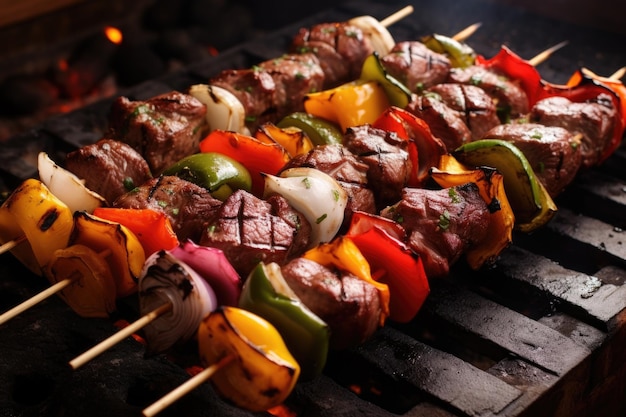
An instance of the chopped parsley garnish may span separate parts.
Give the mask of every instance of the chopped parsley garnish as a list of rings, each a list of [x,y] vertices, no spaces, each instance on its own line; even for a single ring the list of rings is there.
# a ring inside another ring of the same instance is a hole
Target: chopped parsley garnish
[[[440,229],[444,230],[444,231],[448,229],[450,225],[450,214],[447,210],[443,210],[445,211],[440,215],[439,219],[439,223],[438,225]]]
[[[455,188],[449,188],[448,193],[453,203],[459,203],[461,200]]]
[[[126,190],[131,191],[135,188],[134,180],[130,177],[125,177],[123,180],[123,185]]]
[[[324,214],[318,218],[316,220],[316,224],[320,224],[322,222],[327,218],[327,214],[326,213]]]

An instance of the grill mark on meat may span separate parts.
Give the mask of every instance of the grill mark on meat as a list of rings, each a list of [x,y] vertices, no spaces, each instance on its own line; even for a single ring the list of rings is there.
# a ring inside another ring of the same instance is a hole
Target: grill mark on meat
[[[154,197],[154,195],[156,192],[160,187],[164,177],[163,176],[159,176],[156,181],[149,189],[147,200],[147,201],[151,201]]]
[[[287,260],[304,252],[309,242],[311,227],[302,214],[293,209],[283,197],[278,195],[273,195],[264,200],[242,190],[238,190],[226,199],[215,215],[210,225],[205,228],[200,239],[200,244],[221,249],[236,271],[243,277],[247,276],[259,261],[283,263]]]

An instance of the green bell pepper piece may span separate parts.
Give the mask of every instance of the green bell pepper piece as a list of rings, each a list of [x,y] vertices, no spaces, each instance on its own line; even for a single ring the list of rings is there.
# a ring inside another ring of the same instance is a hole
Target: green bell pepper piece
[[[274,325],[281,335],[289,350],[301,367],[301,379],[310,380],[321,374],[326,363],[329,346],[330,330],[327,324],[311,311],[302,303],[288,286],[283,277],[278,264],[274,263],[265,264],[260,262],[250,274],[244,284],[240,298],[239,307],[256,314]]]
[[[367,57],[363,64],[360,79],[371,81],[376,81],[380,83],[385,91],[390,103],[394,106],[401,108],[405,108],[411,100],[411,91],[401,82],[389,74],[387,72],[380,60],[378,53],[375,52],[368,57]]]
[[[466,165],[477,167],[491,167],[496,169],[503,175],[505,191],[515,217],[515,228],[523,232],[531,232],[549,222],[556,212],[557,207],[547,191],[534,172],[526,157],[513,143],[498,139],[483,139],[467,143],[454,150],[452,154],[458,161]]]
[[[168,168],[162,173],[165,175],[174,175],[207,189],[216,198],[223,201],[235,190],[240,189],[250,191],[252,182],[250,173],[242,164],[227,156],[219,153],[211,152],[193,154],[184,158]]]
[[[339,144],[343,144],[343,134],[338,126],[329,121],[312,115],[305,112],[295,112],[285,117],[276,125],[281,128],[294,127],[298,128],[304,132],[314,145]]]
[[[472,65],[475,63],[476,53],[471,47],[464,43],[458,41],[453,38],[437,34],[433,34],[422,38],[422,42],[432,51],[446,55],[450,60],[452,67],[464,68]]]

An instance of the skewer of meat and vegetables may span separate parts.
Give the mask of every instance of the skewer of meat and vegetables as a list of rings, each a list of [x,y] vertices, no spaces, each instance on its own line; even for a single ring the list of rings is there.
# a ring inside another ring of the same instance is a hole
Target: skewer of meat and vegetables
[[[142,319],[69,364],[76,369],[133,332],[143,332],[148,357],[195,340],[204,372],[143,412],[152,416],[208,378],[223,397],[245,409],[264,410],[284,401],[299,379],[315,378],[323,369],[328,349],[345,349],[362,343],[388,321],[411,322],[429,293],[428,281],[446,275],[452,265],[463,257],[474,270],[489,264],[511,243],[513,229],[528,233],[547,224],[557,210],[553,200],[581,171],[601,164],[622,142],[626,117],[626,94],[619,71],[607,78],[582,68],[563,86],[544,81],[534,65],[505,47],[493,58],[480,57],[458,39],[436,35],[417,41],[394,42],[382,23],[365,16],[340,23],[327,23],[299,30],[288,53],[248,69],[226,70],[184,93],[175,91],[143,101],[120,97],[112,104],[109,128],[103,139],[68,154],[62,168],[41,153],[38,179],[28,179],[0,206],[0,242],[28,268],[54,285],[48,294],[58,293],[76,313],[84,317],[106,317],[114,311],[117,299],[137,295]],[[0,318],[1,324],[38,300]],[[243,376],[252,372],[260,379],[245,383]]]

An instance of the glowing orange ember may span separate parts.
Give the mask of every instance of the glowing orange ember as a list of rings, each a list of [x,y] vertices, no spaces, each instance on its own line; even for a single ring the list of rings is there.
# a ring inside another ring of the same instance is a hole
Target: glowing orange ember
[[[69,67],[68,61],[64,59],[60,59],[57,63],[57,68],[62,71],[67,71]]]
[[[279,405],[277,406],[272,408],[266,411],[271,415],[277,417],[294,417],[297,415],[294,411],[290,410],[287,406],[283,405]]]
[[[107,26],[104,30],[104,32],[107,38],[113,43],[117,45],[121,43],[123,39],[123,37],[122,32],[118,29],[114,27],[110,26]]]

